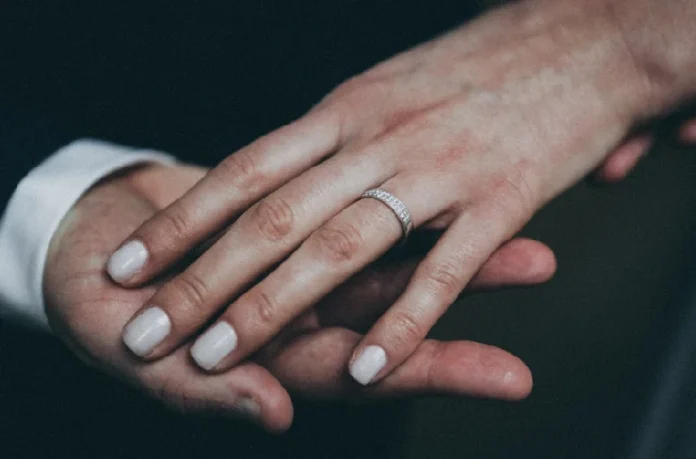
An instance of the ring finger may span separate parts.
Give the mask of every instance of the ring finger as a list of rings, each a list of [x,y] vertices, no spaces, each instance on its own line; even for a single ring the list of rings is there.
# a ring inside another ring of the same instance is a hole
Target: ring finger
[[[402,237],[403,231],[399,220],[391,209],[377,199],[361,199],[319,228],[284,262],[264,280],[245,293],[226,310],[214,325],[198,338],[191,350],[194,359],[203,369],[221,371],[230,367],[262,346],[295,317],[316,303],[340,284],[384,253]],[[432,195],[425,195],[409,182],[393,179],[385,184],[385,188],[400,196],[411,213],[413,224],[417,226],[433,218],[439,211],[430,204],[434,202],[445,202]]]
[[[391,174],[389,167],[381,165],[379,155],[366,153],[346,159],[335,157],[316,167],[256,204],[243,214],[215,244],[183,272],[164,285],[131,320],[124,330],[123,340],[133,353],[141,357],[156,358],[167,354],[212,318],[222,306],[274,265],[281,261],[317,228],[356,199],[364,189],[382,181]],[[365,167],[368,162],[380,167]]]
[[[481,266],[502,243],[509,238],[524,222],[525,215],[520,211],[511,218],[510,206],[494,205],[488,203],[469,207],[448,230],[419,266],[402,296],[375,324],[355,350],[349,366],[350,375],[363,386],[377,381],[399,366],[419,345],[433,326],[460,294]]]

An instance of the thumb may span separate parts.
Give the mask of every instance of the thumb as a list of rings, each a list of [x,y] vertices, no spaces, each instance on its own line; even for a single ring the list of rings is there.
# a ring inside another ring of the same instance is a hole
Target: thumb
[[[46,267],[44,287],[50,323],[55,332],[81,357],[93,366],[133,385],[173,406],[189,411],[210,411],[234,414],[241,412],[255,417],[257,422],[270,430],[282,430],[290,426],[293,411],[289,396],[277,380],[264,369],[254,364],[247,364],[215,378],[199,373],[190,362],[187,346],[163,360],[151,363],[141,362],[131,356],[121,341],[121,330],[130,317],[154,292],[155,285],[134,289],[125,289],[112,282],[103,269],[108,256],[126,236],[156,211],[156,205],[130,182],[127,174],[119,174],[93,187],[71,210],[53,239]]]
[[[295,390],[307,396],[323,398],[368,396],[379,397],[389,397],[419,394],[460,395],[509,400],[518,400],[526,397],[532,389],[531,371],[519,358],[497,347],[468,341],[443,342],[432,340],[425,340],[406,361],[386,377],[373,386],[361,387],[348,376],[344,364],[350,357],[356,344],[361,340],[362,336],[352,331],[340,328],[325,328],[297,337],[289,342],[279,353],[267,360],[267,366],[288,390]]]

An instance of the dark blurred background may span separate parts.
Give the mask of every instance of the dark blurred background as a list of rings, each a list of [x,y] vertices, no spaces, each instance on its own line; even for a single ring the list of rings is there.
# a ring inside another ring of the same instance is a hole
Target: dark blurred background
[[[124,386],[83,367],[57,340],[0,323],[0,458],[282,458],[342,457],[349,458],[552,458],[683,457],[667,447],[644,445],[648,429],[666,430],[672,446],[692,441],[685,428],[670,430],[675,420],[653,421],[671,368],[696,364],[691,354],[675,351],[675,337],[690,318],[689,301],[696,226],[696,152],[673,146],[666,138],[624,183],[605,188],[584,181],[541,211],[523,232],[549,244],[558,256],[559,274],[546,286],[468,297],[452,308],[433,334],[438,337],[472,339],[504,347],[524,359],[534,371],[535,392],[519,404],[467,399],[426,398],[359,407],[298,402],[294,427],[284,436],[271,436],[239,422],[179,416]],[[475,2],[390,0],[326,2],[245,1],[169,3],[125,1],[116,2],[11,1],[0,5],[0,103],[12,112],[29,112],[80,136],[90,136],[127,144],[158,148],[194,162],[212,165],[240,146],[298,116],[341,81],[398,52],[465,21],[479,11]],[[678,406],[696,413],[694,386],[681,393]]]

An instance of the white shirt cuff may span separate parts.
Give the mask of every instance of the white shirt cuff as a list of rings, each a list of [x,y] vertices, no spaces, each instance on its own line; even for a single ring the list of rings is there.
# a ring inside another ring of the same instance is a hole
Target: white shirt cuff
[[[76,141],[62,148],[29,173],[18,185],[0,221],[0,315],[21,321],[31,326],[47,329],[48,323],[44,308],[43,287],[43,273],[50,242],[62,219],[85,192],[99,180],[117,170],[142,162],[175,163],[174,157],[151,150],[138,150],[95,140],[85,139]]]

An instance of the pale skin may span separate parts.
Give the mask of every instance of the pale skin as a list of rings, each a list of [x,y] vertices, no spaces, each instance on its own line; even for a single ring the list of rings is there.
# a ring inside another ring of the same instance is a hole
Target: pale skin
[[[497,348],[469,342],[443,343],[432,341],[397,375],[371,392],[359,391],[341,371],[345,359],[360,336],[402,291],[418,261],[416,257],[371,267],[341,287],[299,320],[259,354],[256,362],[264,365],[249,364],[213,380],[197,371],[182,351],[152,366],[143,365],[129,355],[120,342],[119,335],[123,321],[149,297],[156,286],[128,290],[118,287],[107,280],[99,267],[109,252],[130,228],[138,225],[185,192],[206,173],[206,169],[184,166],[170,167],[153,166],[135,169],[117,178],[111,178],[90,190],[63,221],[52,242],[45,277],[47,309],[54,332],[88,364],[142,388],[168,404],[187,411],[204,411],[248,415],[254,413],[239,413],[238,400],[249,396],[261,405],[260,417],[251,419],[272,431],[284,430],[292,420],[292,409],[286,390],[293,390],[306,397],[336,398],[387,397],[427,392],[515,399],[523,397],[531,390],[530,372],[517,358]],[[470,291],[495,289],[511,285],[532,285],[550,279],[556,268],[552,252],[540,242],[517,238],[495,253],[467,287]],[[437,349],[446,350],[436,358],[428,354]],[[122,226],[113,224],[117,215]]]
[[[138,228],[126,241],[141,241],[149,253],[143,268],[126,279],[117,279],[128,288],[143,285],[221,229],[227,228],[215,244],[183,271],[154,292],[130,323],[154,306],[166,312],[172,330],[141,358],[160,360],[203,331],[211,318],[234,329],[236,346],[204,369],[218,373],[234,368],[277,336],[284,328],[338,286],[378,258],[401,238],[401,229],[393,214],[381,202],[358,198],[368,188],[382,188],[399,197],[410,210],[416,228],[445,231],[442,237],[416,268],[404,291],[345,357],[350,370],[368,347],[379,347],[386,356],[375,374],[362,383],[377,384],[398,373],[417,352],[430,329],[498,249],[511,239],[542,205],[598,167],[609,181],[626,174],[648,147],[640,137],[617,149],[637,126],[668,112],[694,92],[690,44],[677,31],[693,29],[684,11],[693,13],[693,6],[676,2],[661,9],[665,15],[650,14],[656,6],[649,0],[634,2],[591,0],[581,2],[545,0],[508,5],[452,32],[388,60],[341,85],[302,118],[274,132],[227,158],[184,196]],[[653,30],[675,35],[668,52],[655,52]],[[688,124],[680,135],[689,139]]]
[[[388,262],[369,268],[318,304],[247,362],[219,375],[209,376],[199,370],[188,357],[189,344],[152,364],[137,361],[121,343],[120,334],[124,324],[158,288],[161,283],[128,290],[111,282],[102,267],[109,254],[132,231],[185,192],[206,173],[205,168],[150,166],[131,170],[106,180],[88,192],[64,219],[51,244],[44,279],[46,309],[52,329],[86,363],[141,388],[168,404],[185,411],[205,411],[233,415],[246,415],[270,431],[286,430],[292,421],[293,409],[288,390],[309,398],[340,399],[365,399],[427,393],[487,397],[514,400],[525,397],[532,388],[531,373],[520,359],[496,347],[465,341],[451,342],[425,341],[400,369],[378,384],[363,390],[346,376],[343,365],[365,330],[391,303],[400,293],[417,263],[417,258]],[[500,248],[483,267],[470,286],[470,290],[493,289],[513,285],[532,285],[548,280],[556,270],[553,253],[541,243],[526,239],[517,239]]]

